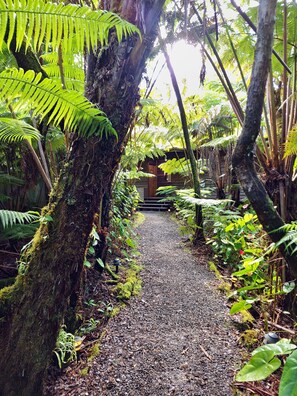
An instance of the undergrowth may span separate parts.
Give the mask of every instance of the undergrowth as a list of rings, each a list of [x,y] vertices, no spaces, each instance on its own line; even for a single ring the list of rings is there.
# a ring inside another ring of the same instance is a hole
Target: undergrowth
[[[203,207],[204,227],[204,233],[207,243],[212,249],[214,259],[209,263],[209,267],[218,280],[218,288],[226,294],[230,307],[230,312],[234,323],[241,333],[239,343],[246,348],[244,360],[248,360],[250,352],[253,357],[236,376],[237,384],[241,389],[248,389],[261,392],[262,386],[259,382],[249,386],[250,381],[266,380],[264,389],[269,390],[274,394],[274,389],[279,388],[279,395],[284,396],[297,395],[297,382],[292,370],[297,366],[297,351],[295,351],[297,339],[293,337],[294,333],[294,319],[285,309],[286,298],[296,291],[295,281],[286,281],[283,261],[279,256],[261,226],[255,213],[248,203],[236,209],[228,201],[198,200]],[[163,187],[161,192],[168,199],[167,194],[171,194],[171,199],[176,210],[175,215],[182,223],[180,229],[183,235],[193,235],[195,230],[194,215],[194,202],[191,190],[178,191],[175,189]],[[288,232],[281,242],[286,242],[289,248],[295,243],[297,226],[294,224],[284,229]],[[261,345],[272,335],[271,340],[281,340],[276,344],[270,344],[261,349]],[[284,368],[271,376],[280,367]],[[276,355],[289,357],[280,359]]]

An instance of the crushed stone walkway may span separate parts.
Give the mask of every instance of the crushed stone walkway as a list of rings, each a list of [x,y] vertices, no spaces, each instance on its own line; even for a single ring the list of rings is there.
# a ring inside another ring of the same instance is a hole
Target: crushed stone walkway
[[[140,248],[142,254],[141,261],[144,267],[142,272],[143,286],[141,297],[135,299],[113,319],[108,323],[106,335],[102,341],[101,350],[85,382],[85,391],[79,395],[100,396],[167,396],[171,395],[204,396],[228,396],[233,394],[231,387],[234,373],[234,368],[238,367],[239,350],[236,344],[236,331],[232,326],[224,298],[215,287],[216,282],[214,276],[208,269],[207,260],[204,256],[196,257],[186,250],[179,234],[177,224],[171,220],[168,214],[145,212],[146,221],[137,229],[141,237]]]

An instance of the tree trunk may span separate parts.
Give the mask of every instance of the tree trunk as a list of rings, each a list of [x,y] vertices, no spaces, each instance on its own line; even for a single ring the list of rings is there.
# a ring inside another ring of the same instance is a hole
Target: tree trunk
[[[261,0],[259,6],[258,21],[258,36],[250,87],[249,87],[245,121],[242,132],[239,138],[233,154],[232,163],[238,178],[247,196],[258,216],[260,222],[273,241],[277,242],[284,236],[285,232],[279,229],[284,223],[274,206],[257,174],[254,166],[255,142],[260,130],[261,117],[264,100],[266,82],[271,60],[271,59],[275,14],[276,0]],[[291,255],[284,245],[280,245],[280,251],[288,264],[290,274],[293,280],[297,278],[297,254]]]
[[[3,289],[0,295],[1,356],[0,361],[0,395],[5,396],[23,396],[42,395],[43,381],[47,366],[54,348],[59,328],[63,320],[68,300],[79,281],[82,271],[85,252],[94,217],[105,190],[109,186],[121,156],[124,141],[138,96],[138,85],[155,38],[156,27],[165,0],[145,1],[128,1],[115,2],[120,6],[124,17],[138,24],[144,33],[142,40],[137,37],[128,38],[119,44],[112,34],[109,47],[96,57],[91,57],[92,63],[88,65],[87,96],[109,116],[118,134],[118,139],[112,137],[100,139],[96,136],[89,139],[77,138],[73,143],[66,166],[53,190],[48,207],[44,212],[52,216],[53,221],[41,225],[36,235],[28,256],[29,263],[27,272],[23,276],[19,276],[14,286]]]
[[[192,175],[195,198],[201,198],[200,189],[200,184],[198,176],[198,170],[196,161],[194,153],[191,145],[189,132],[188,127],[187,119],[180,91],[175,74],[174,70],[171,63],[165,44],[160,35],[159,34],[159,39],[161,46],[171,78],[173,89],[174,89],[180,114],[180,116],[186,147],[186,151],[190,161],[191,171]],[[198,242],[205,241],[203,230],[203,220],[202,209],[201,205],[195,204],[195,223],[196,227],[193,241],[196,245]]]

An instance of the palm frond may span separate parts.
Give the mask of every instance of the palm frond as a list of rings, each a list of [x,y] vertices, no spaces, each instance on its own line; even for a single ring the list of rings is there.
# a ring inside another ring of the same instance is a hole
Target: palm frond
[[[14,142],[18,142],[23,140],[27,140],[31,143],[32,140],[39,140],[41,136],[38,130],[29,124],[24,121],[16,119],[6,118],[0,117],[0,141],[9,143]]]
[[[34,212],[30,211],[26,212],[21,212],[6,210],[0,210],[0,221],[4,229],[5,228],[6,228],[13,225],[17,223],[23,224],[26,222],[31,222],[38,219],[40,216],[38,212]]]
[[[24,106],[32,106],[28,109],[33,111],[33,116],[39,115],[42,118],[49,114],[49,118],[48,122],[58,126],[63,119],[65,127],[72,131],[76,131],[80,135],[88,137],[94,135],[99,136],[112,134],[117,135],[106,115],[98,109],[93,106],[83,95],[75,91],[66,91],[49,79],[43,79],[41,82],[41,73],[37,74],[30,70],[25,72],[21,69],[9,69],[0,73],[0,97],[5,100],[11,103],[17,99],[16,110]]]
[[[93,49],[97,47],[98,41],[102,45],[107,45],[110,30],[115,28],[119,42],[125,36],[139,31],[135,26],[123,20],[117,15],[110,12],[99,10],[94,11],[86,5],[82,6],[71,4],[56,3],[40,0],[9,0],[11,1],[0,0],[0,45],[4,41],[7,30],[9,30],[8,37],[6,43],[9,48],[11,43],[15,37],[17,50],[21,47],[25,37],[27,38],[26,42],[27,48],[30,44],[36,52],[43,46],[45,52],[50,48],[57,49],[63,40],[63,47],[66,52],[72,52],[74,44],[76,50],[83,52],[86,45],[88,50]],[[71,39],[75,36],[75,40]]]

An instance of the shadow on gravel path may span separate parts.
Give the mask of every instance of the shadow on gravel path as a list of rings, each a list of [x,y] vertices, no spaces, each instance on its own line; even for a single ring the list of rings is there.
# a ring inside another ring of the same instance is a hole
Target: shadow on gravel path
[[[165,396],[169,395],[206,396],[228,396],[233,394],[230,385],[232,381],[234,367],[239,359],[239,351],[236,345],[236,332],[230,321],[224,299],[214,287],[214,277],[207,267],[207,259],[203,256],[197,258],[185,251],[175,223],[169,218],[168,214],[145,212],[146,221],[137,229],[141,235],[140,248],[142,254],[141,261],[144,267],[142,272],[143,288],[141,297],[132,301],[117,317],[110,321],[107,327],[107,333],[102,342],[101,351],[90,372],[88,379],[87,391],[82,395],[99,396]]]

